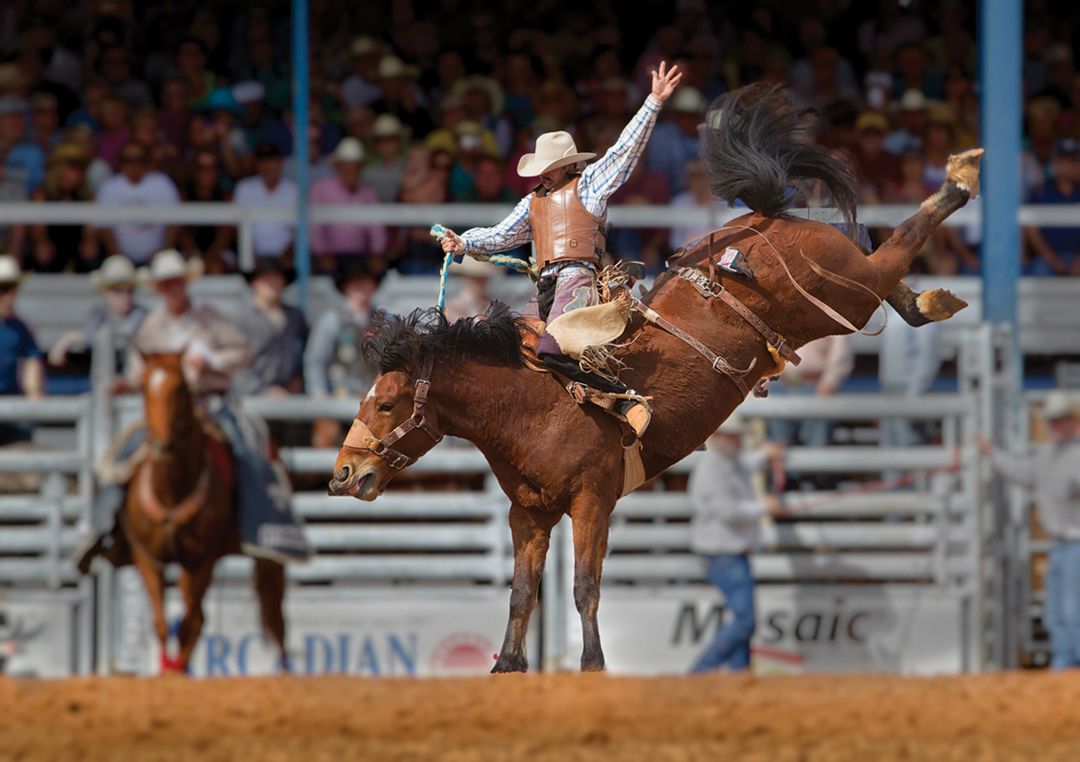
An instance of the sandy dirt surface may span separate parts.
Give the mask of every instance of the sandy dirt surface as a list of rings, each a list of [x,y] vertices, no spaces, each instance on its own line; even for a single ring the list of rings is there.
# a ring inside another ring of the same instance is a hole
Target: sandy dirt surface
[[[165,760],[231,761],[452,760],[922,760],[1080,760],[1080,674],[1015,673],[960,678],[912,679],[885,677],[731,677],[636,679],[591,675],[516,675],[485,679],[409,680],[345,678],[286,678],[209,680],[120,678],[59,681],[0,681],[0,760],[38,761]]]

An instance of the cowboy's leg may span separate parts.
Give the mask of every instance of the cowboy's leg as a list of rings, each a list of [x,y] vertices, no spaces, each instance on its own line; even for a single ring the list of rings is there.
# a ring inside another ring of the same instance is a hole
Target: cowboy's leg
[[[1043,614],[1043,622],[1050,636],[1051,652],[1050,666],[1054,671],[1068,668],[1071,663],[1071,655],[1065,618],[1065,609],[1064,596],[1065,592],[1064,567],[1065,543],[1057,539],[1050,549],[1045,585],[1046,597]]]
[[[236,483],[241,486],[235,495],[241,532],[241,543],[245,552],[251,555],[279,560],[306,560],[310,553],[300,525],[291,508],[291,489],[284,472],[267,457],[268,445],[263,429],[257,421],[244,415],[233,400],[221,397],[207,407],[229,442],[236,472]]]
[[[594,271],[586,267],[570,267],[560,270],[556,281],[551,308],[545,320],[549,323],[561,315],[576,309],[597,304],[596,279]],[[537,353],[543,355],[566,356],[554,337],[545,331],[538,342]]]
[[[561,315],[576,309],[597,304],[596,279],[594,270],[584,267],[568,267],[559,272],[549,313],[545,319],[549,323]],[[623,393],[627,391],[625,384],[607,379],[596,374],[582,370],[577,361],[566,355],[554,337],[546,331],[541,336],[537,345],[537,353],[548,367],[560,374],[604,392]]]
[[[130,548],[119,521],[119,514],[126,500],[128,484],[124,482],[100,484],[91,506],[90,527],[91,535],[74,555],[75,564],[81,573],[88,574],[93,558],[101,554],[117,567],[131,564]],[[116,451],[114,462],[120,464],[128,462],[146,441],[146,430],[142,427],[131,429]]]
[[[754,581],[747,556],[718,555],[711,559],[707,573],[707,580],[723,592],[726,608],[734,615],[731,621],[719,626],[712,641],[706,648],[692,668],[692,672],[702,672],[714,670],[726,664],[733,670],[743,670],[749,667],[750,640],[756,627],[756,618],[754,606]]]

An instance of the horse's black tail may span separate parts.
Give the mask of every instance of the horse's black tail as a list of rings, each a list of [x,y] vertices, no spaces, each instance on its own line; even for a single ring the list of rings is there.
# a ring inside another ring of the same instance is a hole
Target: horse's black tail
[[[824,182],[850,230],[854,230],[857,197],[855,176],[849,162],[812,142],[808,133],[812,111],[802,106],[793,93],[779,86],[756,83],[721,96],[712,104],[702,129],[702,158],[714,195],[731,203],[740,199],[756,212],[772,217],[781,215],[790,205],[795,194],[789,192],[789,186],[798,179],[818,179]]]

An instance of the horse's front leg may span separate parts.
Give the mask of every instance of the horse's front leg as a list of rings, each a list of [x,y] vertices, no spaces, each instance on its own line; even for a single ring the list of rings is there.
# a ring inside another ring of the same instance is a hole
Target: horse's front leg
[[[598,611],[602,566],[607,547],[610,518],[614,505],[592,495],[582,495],[573,499],[571,511],[575,556],[574,598],[582,622],[583,648],[581,663],[581,671],[602,671],[605,664],[598,628]]]
[[[185,603],[185,614],[180,626],[178,635],[180,647],[177,666],[180,671],[187,672],[192,652],[201,634],[204,624],[203,600],[212,580],[215,560],[206,560],[200,565],[190,569],[184,567],[179,578],[179,586]]]
[[[140,548],[133,551],[133,561],[142,578],[147,592],[160,649],[160,668],[162,673],[177,671],[177,662],[173,660],[169,654],[168,627],[164,607],[165,584],[164,579],[164,568]]]
[[[543,571],[549,544],[551,530],[562,514],[526,509],[517,504],[512,504],[509,519],[514,547],[514,567],[508,624],[499,656],[492,670],[493,673],[514,672],[527,672],[528,664],[525,642],[530,616],[537,602],[540,578]]]

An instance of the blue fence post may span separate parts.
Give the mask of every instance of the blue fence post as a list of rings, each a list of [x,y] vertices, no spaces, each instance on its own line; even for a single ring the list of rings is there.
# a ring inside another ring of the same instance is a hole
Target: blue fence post
[[[983,202],[982,235],[983,319],[993,323],[1007,322],[1016,325],[1020,245],[1020,231],[1017,217],[1021,191],[1020,170],[1022,106],[1021,87],[1022,0],[980,0],[980,124],[982,143],[986,150],[982,171]]]
[[[300,309],[306,313],[308,305],[310,273],[311,269],[309,239],[309,165],[308,161],[309,97],[309,61],[308,30],[309,15],[308,0],[292,0],[293,153],[297,174],[298,197],[297,206],[297,224],[294,240],[294,261],[296,270]]]

